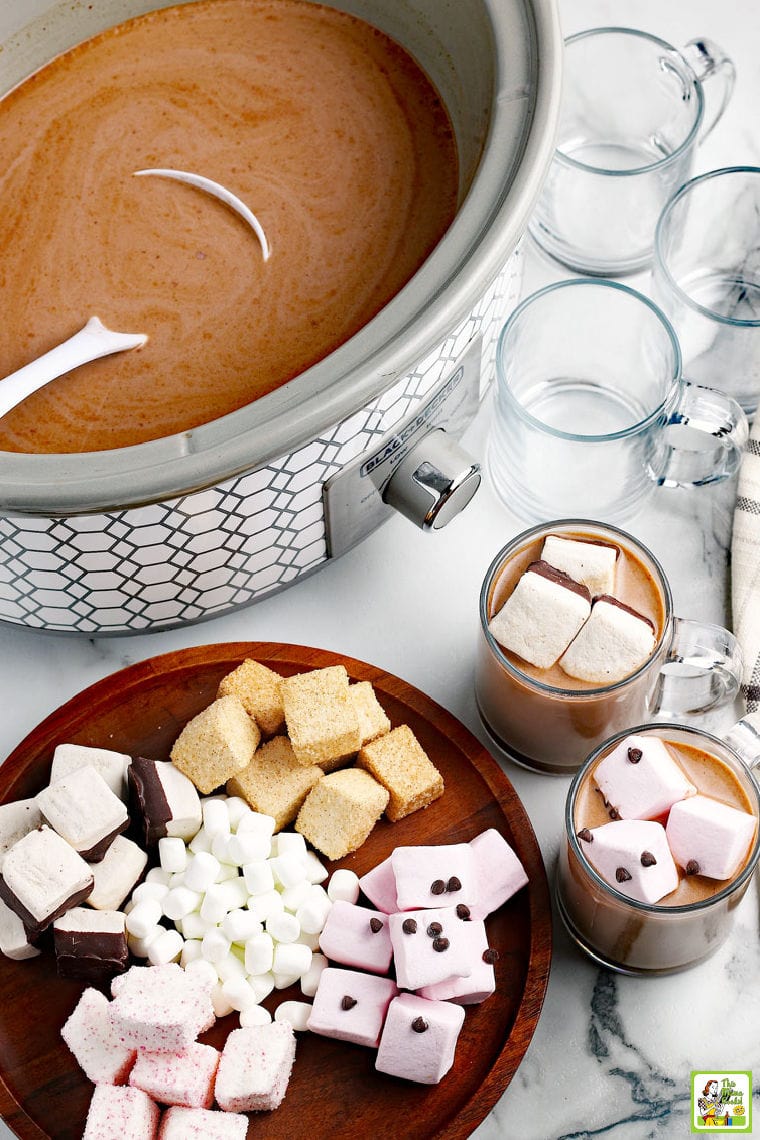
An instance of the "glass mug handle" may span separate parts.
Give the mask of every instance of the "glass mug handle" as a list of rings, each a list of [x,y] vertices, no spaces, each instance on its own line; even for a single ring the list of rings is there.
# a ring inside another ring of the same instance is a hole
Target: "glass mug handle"
[[[749,432],[748,420],[740,405],[730,397],[713,389],[683,381],[674,405],[667,414],[662,432],[649,466],[649,474],[659,487],[692,487],[718,482],[731,477],[738,471]],[[691,433],[699,433],[699,449],[685,446],[667,432],[669,428],[688,428]]]
[[[753,712],[747,714],[732,727],[724,736],[725,741],[735,750],[749,769],[760,767],[760,712]]]
[[[689,41],[681,50],[680,54],[686,61],[697,79],[703,86],[709,81],[710,102],[713,112],[709,120],[706,118],[698,141],[702,142],[712,131],[722,116],[732,95],[736,77],[735,65],[732,60],[719,45],[709,39],[700,37]]]
[[[684,713],[701,713],[733,700],[740,688],[743,671],[743,659],[740,645],[734,635],[721,626],[674,618],[671,643],[666,659],[662,664],[657,684],[650,702],[650,714],[677,716]],[[760,734],[760,717],[756,732]]]

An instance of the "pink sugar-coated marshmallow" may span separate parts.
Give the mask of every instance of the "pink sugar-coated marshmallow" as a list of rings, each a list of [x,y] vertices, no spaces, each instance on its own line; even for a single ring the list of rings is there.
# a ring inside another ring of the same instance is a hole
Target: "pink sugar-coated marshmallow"
[[[176,962],[165,965],[150,967],[133,967],[112,982],[113,1000],[111,1004],[111,1013],[115,1031],[122,1043],[130,1047],[152,1051],[182,1052],[194,1042],[198,1035],[214,1024],[215,1016],[208,985],[194,975],[187,974]]]
[[[629,898],[652,905],[676,889],[679,881],[678,872],[667,842],[665,830],[658,821],[628,819],[610,822],[590,831],[585,829],[578,834],[581,849],[587,860],[607,883]]]
[[[163,1105],[210,1109],[214,1099],[214,1086],[220,1053],[210,1046],[194,1042],[183,1053],[152,1052],[142,1051],[138,1053],[136,1061],[129,1078],[130,1086],[138,1088]]]
[[[245,1140],[248,1127],[248,1117],[242,1114],[178,1107],[171,1107],[163,1114],[157,1140]]]
[[[156,1140],[160,1114],[159,1107],[141,1090],[100,1084],[96,1086],[91,1100],[82,1140]]]
[[[389,929],[389,920],[387,914],[341,900],[335,900],[319,937],[320,950],[331,960],[355,968],[378,974],[387,974],[393,953]]]
[[[459,917],[454,906],[442,908],[427,909],[411,912],[402,912],[389,916],[397,982],[401,989],[415,990],[455,977],[470,977],[472,970],[472,955],[470,939],[463,928],[468,924],[467,920]]]
[[[379,1046],[376,1061],[376,1070],[421,1084],[437,1084],[452,1067],[458,1038],[465,1016],[464,1007],[450,1002],[433,1001],[411,994],[401,994],[391,1002]]]
[[[469,977],[454,977],[432,985],[422,987],[417,991],[418,996],[433,1000],[454,1001],[461,1005],[480,1004],[495,992],[496,984],[493,962],[495,958],[490,951],[485,925],[482,921],[470,921],[463,924],[464,931],[471,944],[472,971]]]
[[[322,972],[307,1025],[308,1030],[321,1035],[374,1048],[378,1044],[389,1004],[398,993],[398,988],[391,979],[354,971],[328,967]]]
[[[665,813],[678,801],[696,794],[696,787],[689,781],[664,742],[657,736],[632,734],[623,739],[594,769],[593,778],[607,804],[614,808],[621,819],[655,819]]]
[[[394,913],[399,910],[396,888],[396,882],[392,862],[389,856],[359,879],[360,890],[377,909],[387,914]]]
[[[666,828],[667,839],[676,862],[690,874],[698,874],[718,880],[728,880],[735,876],[746,859],[756,831],[757,821],[751,814],[701,794],[675,804],[670,812]]]
[[[488,829],[471,840],[469,845],[474,858],[477,893],[469,905],[472,919],[482,919],[502,905],[528,882],[528,877],[519,858],[501,834],[494,829]]]
[[[450,906],[459,903],[469,904],[477,895],[475,864],[469,843],[426,846],[399,846],[390,855],[396,882],[398,909],[402,910],[439,906]]]
[[[122,1044],[117,1035],[111,1020],[110,1002],[100,991],[88,987],[83,992],[76,1006],[61,1029],[61,1036],[87,1077],[93,1084],[122,1085],[126,1083],[136,1055],[135,1050]]]
[[[296,1038],[289,1022],[274,1022],[235,1030],[227,1037],[218,1068],[215,1089],[216,1100],[223,1110],[231,1112],[268,1111],[277,1108],[285,1096],[296,1052]]]

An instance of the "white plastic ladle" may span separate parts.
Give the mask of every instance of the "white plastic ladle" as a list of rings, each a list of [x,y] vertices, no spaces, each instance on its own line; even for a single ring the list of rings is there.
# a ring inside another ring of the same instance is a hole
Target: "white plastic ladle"
[[[0,416],[4,415],[32,394],[60,376],[86,363],[111,354],[143,346],[148,340],[147,335],[115,332],[108,328],[94,315],[76,334],[15,372],[0,380]]]

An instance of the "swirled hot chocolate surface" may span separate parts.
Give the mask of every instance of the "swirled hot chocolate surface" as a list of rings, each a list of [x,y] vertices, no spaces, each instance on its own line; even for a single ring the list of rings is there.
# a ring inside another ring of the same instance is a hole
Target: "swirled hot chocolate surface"
[[[371,319],[411,277],[454,219],[457,190],[457,154],[449,117],[427,77],[403,49],[371,26],[347,14],[301,0],[201,0],[148,14],[112,29],[55,59],[0,101],[0,296],[0,376],[5,376],[73,334],[93,313],[114,330],[148,333],[147,346],[86,365],[37,393],[0,420],[0,450],[23,452],[79,452],[123,447],[191,428],[240,408],[287,381],[340,345]],[[273,252],[265,264],[256,235],[229,207],[191,186],[133,172],[157,166],[195,172],[222,184],[250,206],[265,230]]]

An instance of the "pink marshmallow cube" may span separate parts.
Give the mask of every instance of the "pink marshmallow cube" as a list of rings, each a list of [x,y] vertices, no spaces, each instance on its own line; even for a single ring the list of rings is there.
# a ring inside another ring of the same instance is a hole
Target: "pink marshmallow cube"
[[[621,819],[654,819],[666,813],[674,803],[695,794],[697,789],[687,778],[663,740],[653,735],[632,735],[623,739],[595,768],[593,778],[605,800]]]
[[[676,862],[689,874],[697,874],[718,880],[728,880],[735,876],[746,859],[756,831],[757,821],[753,815],[704,795],[698,795],[674,804],[669,815],[666,829],[667,839]]]
[[[398,909],[405,910],[438,906],[450,906],[459,903],[469,904],[477,896],[475,863],[470,845],[466,843],[428,846],[397,847],[390,856],[396,882]]]
[[[83,992],[75,1008],[61,1029],[61,1036],[89,1080],[96,1085],[125,1085],[135,1059],[135,1049],[126,1046],[119,1040],[111,1020],[110,1002],[100,991],[88,987]]]
[[[605,881],[621,893],[640,902],[653,905],[677,888],[679,880],[678,872],[667,842],[665,830],[658,821],[626,819],[612,822],[591,830],[584,829],[578,836],[583,855]]]
[[[129,1078],[130,1086],[140,1089],[161,1104],[194,1108],[211,1108],[214,1098],[214,1084],[219,1061],[219,1052],[211,1046],[194,1042],[182,1053],[140,1051]]]
[[[398,988],[392,980],[360,972],[329,967],[322,972],[307,1025],[308,1030],[325,1036],[375,1048],[379,1041],[384,1021],[390,1002],[398,993]]]
[[[82,1140],[155,1140],[159,1123],[160,1109],[145,1093],[137,1089],[100,1084],[96,1086],[90,1103]]]
[[[377,909],[387,914],[393,913],[399,910],[396,888],[396,881],[390,856],[359,878],[359,885],[362,892]]]
[[[398,913],[390,916],[390,927],[397,981],[401,989],[415,990],[455,977],[469,977],[472,972],[472,952],[470,938],[465,928],[469,922],[466,916],[460,917],[455,906]]]
[[[248,1116],[240,1114],[182,1107],[171,1107],[164,1113],[157,1140],[245,1140],[248,1127]]]
[[[119,1039],[127,1046],[150,1051],[182,1052],[194,1042],[199,1034],[214,1024],[215,1018],[209,985],[196,975],[187,974],[177,963],[149,967],[133,967],[126,973],[117,977],[112,984],[113,1000],[111,1004],[112,1020]]]
[[[217,1102],[223,1110],[231,1112],[265,1111],[276,1109],[285,1096],[296,1051],[296,1039],[291,1025],[284,1020],[235,1030],[227,1037],[218,1068],[215,1089]]]
[[[453,1063],[457,1041],[465,1016],[463,1006],[447,1002],[433,1001],[411,994],[400,994],[390,1005],[377,1053],[376,1070],[421,1084],[437,1084],[450,1069]]]
[[[482,919],[497,909],[528,882],[528,877],[519,859],[511,847],[499,832],[494,829],[488,829],[471,840],[470,845],[474,859],[477,891],[470,905],[471,918]]]
[[[337,900],[333,904],[319,938],[320,949],[331,960],[348,966],[378,974],[386,974],[389,969],[393,951],[390,936],[388,915],[341,900]]]
[[[450,1000],[462,1005],[479,1004],[493,994],[496,988],[495,973],[493,963],[498,956],[489,946],[484,922],[475,920],[463,923],[464,931],[471,944],[471,955],[472,971],[469,977],[453,977],[436,984],[422,987],[417,991],[419,996],[432,1000]]]

